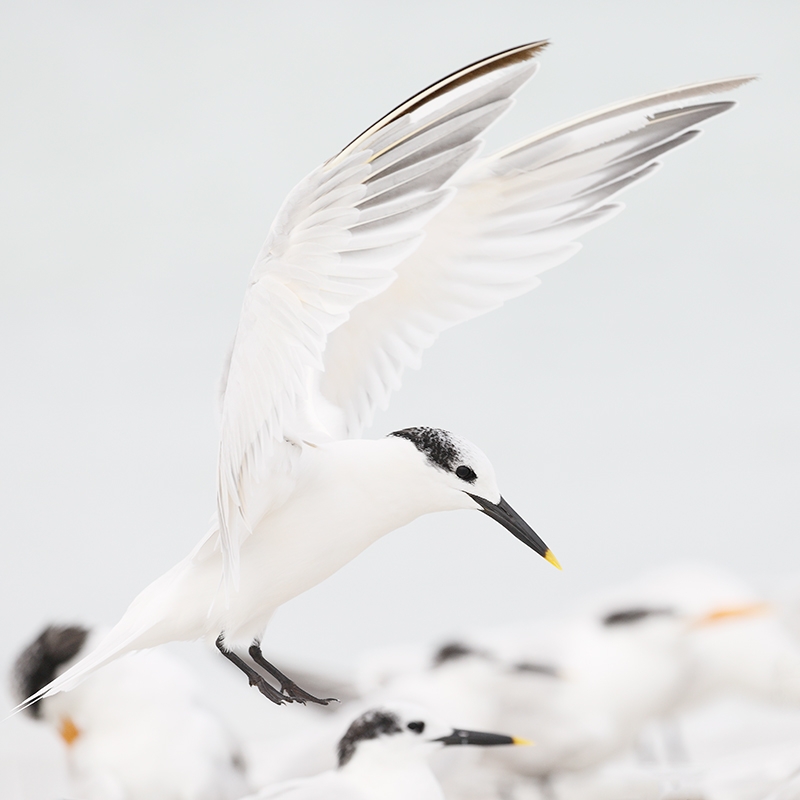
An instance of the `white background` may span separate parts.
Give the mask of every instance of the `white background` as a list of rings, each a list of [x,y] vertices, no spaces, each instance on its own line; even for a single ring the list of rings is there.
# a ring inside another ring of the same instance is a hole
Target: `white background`
[[[669,561],[699,559],[725,565],[765,587],[800,565],[799,286],[797,256],[799,7],[795,2],[717,0],[654,2],[511,1],[225,2],[3,3],[0,21],[0,373],[2,556],[0,560],[1,667],[50,620],[113,624],[138,591],[187,553],[206,530],[214,502],[216,381],[237,320],[249,269],[282,198],[299,179],[399,101],[464,63],[527,40],[551,38],[540,72],[489,137],[495,148],[560,119],[630,96],[706,79],[757,72],[762,80],[735,92],[740,108],[707,124],[704,137],[667,157],[662,172],[624,196],[629,209],[586,239],[583,252],[548,274],[537,291],[442,336],[369,435],[423,423],[451,429],[475,441],[492,458],[504,494],[550,545],[565,567],[560,574],[481,514],[464,512],[428,517],[386,537],[336,576],[278,611],[264,642],[268,654],[342,669],[370,646],[556,612],[580,595]]]

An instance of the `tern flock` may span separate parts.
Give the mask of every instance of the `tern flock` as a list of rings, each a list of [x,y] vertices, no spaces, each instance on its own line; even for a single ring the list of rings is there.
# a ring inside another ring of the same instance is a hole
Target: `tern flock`
[[[489,459],[475,445],[454,433],[418,425],[377,439],[360,438],[400,384],[406,368],[418,368],[423,353],[445,329],[489,311],[537,286],[542,272],[565,261],[580,249],[579,236],[619,213],[618,193],[655,172],[663,155],[697,137],[699,125],[735,105],[707,97],[741,86],[752,78],[720,80],[676,88],[602,108],[534,134],[491,155],[479,157],[484,131],[513,105],[513,96],[535,73],[546,42],[531,43],[490,56],[449,75],[393,109],[297,185],[282,205],[253,268],[220,394],[221,421],[215,524],[188,556],[138,595],[119,622],[88,653],[81,644],[43,670],[19,667],[20,709],[46,708],[93,673],[123,655],[173,641],[208,639],[273,703],[327,703],[331,698],[313,696],[264,658],[260,644],[271,615],[282,604],[330,576],[383,535],[427,513],[461,509],[482,511],[555,566],[559,564],[545,543],[500,494]],[[675,648],[690,621],[680,614],[649,608],[595,631],[572,632],[575,640],[622,641],[633,628],[652,631],[632,638]],[[583,745],[566,735],[570,765],[592,764],[618,747],[600,708],[597,723]],[[441,655],[442,670],[467,669],[494,683],[498,655],[470,644]],[[338,774],[273,796],[315,797],[313,785],[328,786],[335,797],[437,797],[434,789],[395,795],[384,789],[346,791],[342,763]],[[355,750],[353,764],[380,742],[432,742],[410,724],[439,730],[421,711],[409,722],[401,712],[384,711],[398,728]],[[552,706],[561,703],[562,665],[524,657],[515,673],[535,681]],[[524,727],[525,703],[512,700],[509,724]],[[639,728],[641,713],[616,736],[627,744]],[[632,671],[655,652],[642,653],[628,643]],[[545,748],[532,761],[565,761]],[[234,797],[237,791],[219,791],[185,797]],[[478,707],[491,690],[472,689]],[[676,677],[654,670],[667,685]],[[417,785],[434,786],[426,776]]]
[[[317,675],[313,685],[337,689],[344,705],[292,717],[299,725],[287,726],[283,713],[246,721],[229,712],[228,723],[208,700],[222,688],[217,707],[230,704],[230,689],[200,682],[186,662],[160,650],[137,653],[88,678],[78,689],[46,699],[31,709],[63,739],[76,799],[172,800],[176,798],[235,800],[241,796],[303,798],[440,798],[455,800],[515,800],[692,797],[714,800],[791,797],[800,760],[800,641],[782,617],[797,610],[765,599],[742,582],[716,569],[695,566],[662,570],[588,600],[570,614],[485,630],[463,630],[449,642],[408,644],[367,653],[349,685]],[[15,673],[19,697],[37,680],[80,659],[86,631],[74,627],[45,630],[20,656]],[[468,729],[509,731],[534,744],[526,747],[442,747],[448,744],[522,744],[505,735],[455,735],[437,719]],[[713,723],[709,743],[698,737],[698,715]],[[363,724],[393,714],[398,721]],[[732,713],[723,704],[737,698]]]

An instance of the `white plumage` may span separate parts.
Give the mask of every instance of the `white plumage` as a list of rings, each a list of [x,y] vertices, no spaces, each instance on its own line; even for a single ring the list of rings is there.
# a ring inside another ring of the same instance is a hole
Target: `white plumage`
[[[65,746],[72,795],[83,800],[237,800],[248,788],[245,766],[238,741],[206,699],[205,688],[185,663],[163,651],[148,651],[121,660],[93,676],[71,692],[46,699],[35,709],[40,720],[59,732]],[[71,665],[97,642],[98,637],[77,626],[50,626],[19,657],[13,677],[19,694],[24,698],[34,682]]]
[[[365,712],[356,718],[338,744],[338,767],[313,777],[287,781],[267,787],[247,800],[378,800],[444,800],[445,796],[427,761],[431,756],[447,747],[460,750],[462,745],[492,746],[530,743],[509,736],[456,729],[445,725],[423,708],[410,703],[392,703]]]
[[[690,566],[670,568],[649,574],[585,602],[583,610],[570,617],[518,624],[473,634],[448,645],[433,656],[428,647],[391,648],[364,661],[360,683],[369,701],[401,699],[423,703],[442,715],[466,725],[512,730],[536,742],[537,747],[487,752],[482,760],[503,774],[545,778],[594,768],[630,750],[650,722],[669,721],[671,727],[661,727],[665,756],[686,758],[676,721],[679,715],[716,699],[741,696],[796,707],[800,674],[800,651],[758,595],[735,578],[718,569]],[[449,789],[451,775],[442,770],[439,776]]]
[[[554,560],[546,546],[501,498],[489,460],[471,443],[440,430],[413,429],[375,441],[357,438],[401,382],[405,368],[418,366],[423,352],[444,329],[488,311],[538,285],[538,275],[578,251],[577,237],[621,210],[612,200],[623,189],[653,173],[659,156],[697,136],[695,125],[734,106],[729,102],[695,102],[700,97],[742,85],[749,77],[697,84],[618,104],[541,132],[486,158],[477,159],[483,131],[511,106],[514,93],[535,73],[543,41],[499,53],[450,75],[396,108],[302,181],[285,199],[253,268],[222,389],[216,524],[190,556],[144,590],[98,649],[36,696],[72,688],[86,675],[122,653],[177,639],[218,638],[219,646],[275,702],[310,700],[260,659],[259,640],[275,608],[336,571],[382,535],[428,512],[463,508],[483,510],[548,559]],[[230,650],[251,643],[250,656],[281,682],[282,694],[272,691]]]

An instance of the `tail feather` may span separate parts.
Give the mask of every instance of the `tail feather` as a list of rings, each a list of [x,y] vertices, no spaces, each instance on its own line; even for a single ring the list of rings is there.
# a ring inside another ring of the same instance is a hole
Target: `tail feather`
[[[131,604],[121,619],[97,645],[94,649],[74,665],[12,709],[11,716],[26,709],[41,699],[72,689],[97,670],[124,654],[156,645],[172,638],[154,635],[154,630],[168,615],[170,591],[164,591],[169,587],[173,590],[178,573],[186,566],[182,562],[145,589]]]
[[[31,695],[12,710],[10,716],[20,712],[42,699],[74,688],[90,675],[110,662],[130,652],[149,648],[174,640],[192,640],[202,637],[207,632],[204,628],[205,618],[203,614],[191,615],[181,604],[181,598],[185,597],[187,590],[184,580],[193,567],[195,558],[212,534],[213,530],[189,556],[144,589],[133,601],[121,619],[97,645],[94,649],[79,661],[49,683]],[[176,608],[184,610],[179,624],[175,625]]]
[[[10,712],[10,717],[26,709],[43,698],[74,688],[95,671],[118,657],[141,648],[138,642],[142,635],[153,627],[152,620],[132,628],[130,624],[126,624],[126,616],[120,621],[98,644],[91,652],[63,673],[19,704]]]

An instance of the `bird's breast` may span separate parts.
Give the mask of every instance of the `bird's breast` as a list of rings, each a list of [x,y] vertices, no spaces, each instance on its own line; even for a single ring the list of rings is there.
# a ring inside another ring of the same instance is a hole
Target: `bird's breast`
[[[293,494],[278,510],[264,516],[242,545],[240,590],[230,601],[226,615],[225,628],[231,632],[242,619],[265,625],[272,612],[280,605],[325,580],[385,534],[408,523],[425,511],[411,498],[402,499],[387,481],[377,480],[375,475],[344,470],[339,474],[327,472],[324,480],[313,473],[307,481],[299,481]]]

